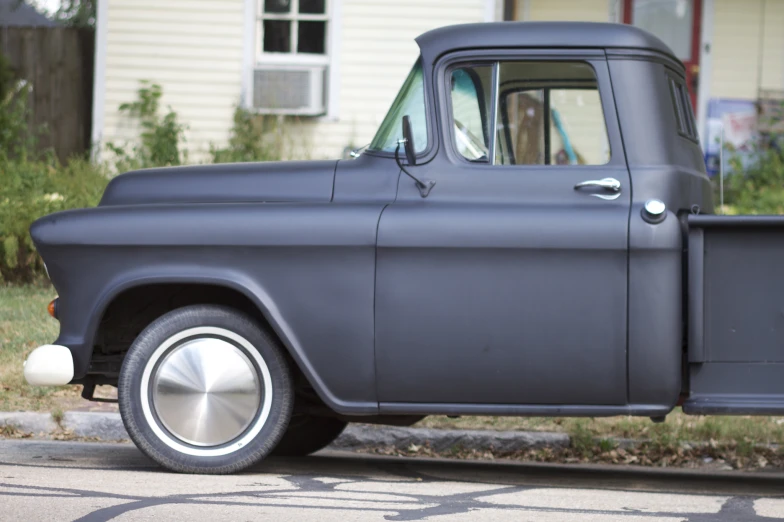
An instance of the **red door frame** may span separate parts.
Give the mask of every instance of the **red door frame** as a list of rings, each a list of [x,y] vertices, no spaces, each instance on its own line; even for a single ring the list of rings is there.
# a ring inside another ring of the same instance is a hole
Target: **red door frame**
[[[702,0],[688,0],[692,2],[693,10],[693,19],[691,49],[691,59],[683,62],[685,67],[687,84],[693,107],[697,108],[697,94],[700,68],[699,64],[700,56],[700,40],[702,9]],[[623,23],[628,24],[632,24],[633,4],[633,0],[624,0],[623,7]]]

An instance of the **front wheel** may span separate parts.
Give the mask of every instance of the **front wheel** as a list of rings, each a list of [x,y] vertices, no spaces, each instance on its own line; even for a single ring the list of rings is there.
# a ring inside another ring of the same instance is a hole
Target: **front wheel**
[[[149,457],[167,469],[178,472],[223,474],[237,472],[261,460],[271,452],[285,432],[292,413],[293,393],[289,370],[279,342],[245,315],[228,307],[195,304],[165,314],[147,327],[132,344],[124,360],[118,383],[119,406],[124,425],[135,444]]]

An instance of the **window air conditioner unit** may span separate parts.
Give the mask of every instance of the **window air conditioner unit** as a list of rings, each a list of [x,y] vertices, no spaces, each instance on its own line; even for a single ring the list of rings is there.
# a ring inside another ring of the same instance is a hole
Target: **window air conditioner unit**
[[[271,114],[317,116],[326,114],[326,78],[327,66],[257,66],[254,72],[253,99],[253,106],[256,111],[263,114]]]

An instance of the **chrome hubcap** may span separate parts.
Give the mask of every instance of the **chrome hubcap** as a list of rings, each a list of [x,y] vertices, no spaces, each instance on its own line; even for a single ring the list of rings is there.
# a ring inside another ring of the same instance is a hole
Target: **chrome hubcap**
[[[234,440],[246,431],[257,415],[262,403],[261,383],[257,371],[244,351],[229,342],[213,337],[203,337],[184,342],[168,353],[156,368],[151,384],[152,406],[162,425],[176,438],[191,445],[202,446],[218,446]]]

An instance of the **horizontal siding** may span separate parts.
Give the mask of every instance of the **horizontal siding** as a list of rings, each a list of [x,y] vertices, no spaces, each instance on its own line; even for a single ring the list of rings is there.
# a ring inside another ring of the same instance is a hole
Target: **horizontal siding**
[[[224,60],[219,56],[215,56],[210,59],[209,55],[193,56],[192,58],[180,56],[171,56],[167,48],[165,54],[149,55],[131,55],[119,53],[115,53],[112,58],[112,67],[125,70],[136,70],[165,71],[170,74],[174,73],[214,75],[222,76],[226,73],[236,76],[241,71],[241,67],[236,62],[229,60]]]
[[[766,89],[784,90],[784,0],[766,0],[763,6],[764,10],[763,40],[762,53],[761,88]]]
[[[381,0],[343,0],[343,10],[340,64],[339,109],[338,121],[303,122],[297,128],[304,141],[309,144],[311,155],[318,157],[338,157],[346,147],[365,145],[371,140],[419,53],[414,39],[423,32],[446,25],[484,21],[485,0],[452,0],[447,7],[436,0],[400,0],[392,4]]]
[[[164,90],[163,105],[173,107],[187,126],[187,144],[192,162],[204,160],[211,143],[222,145],[228,137],[233,108],[239,101],[241,90],[243,41],[243,0],[109,0],[104,141],[132,140],[138,133],[134,123],[116,110],[120,103],[134,101],[139,79],[149,79],[161,84]],[[393,4],[380,0],[343,0],[340,26],[339,87],[339,114],[334,122],[323,118],[301,118],[293,121],[286,130],[289,154],[300,157],[339,157],[346,147],[363,145],[370,141],[418,55],[415,37],[428,30],[450,24],[483,21],[486,0],[453,0],[446,9],[438,0],[401,0]]]
[[[234,107],[240,102],[243,48],[243,0],[109,0],[105,80],[104,129],[101,141],[125,142],[134,140],[138,135],[136,124],[117,109],[121,103],[135,101],[140,80],[152,80],[163,87],[162,112],[170,106],[178,113],[181,122],[187,126],[186,143],[191,161],[202,161],[211,144],[223,144],[228,137]]]
[[[525,21],[578,21],[607,22],[610,18],[610,3],[606,0],[528,0],[528,10],[529,18]],[[517,0],[516,13],[518,19],[522,20],[525,13],[524,5],[526,0]]]
[[[125,50],[132,52],[133,48],[138,47],[143,49],[167,47],[191,49],[195,51],[202,50],[219,50],[223,53],[227,50],[233,50],[237,47],[234,39],[228,40],[222,35],[193,34],[169,33],[156,35],[156,39],[152,41],[145,33],[127,32],[118,33],[110,32],[107,37],[108,44],[116,46],[115,52],[121,52]],[[125,49],[124,46],[130,46],[130,49]]]
[[[756,99],[760,62],[760,32],[762,25],[762,0],[715,0],[712,52],[711,97],[749,99]]]

